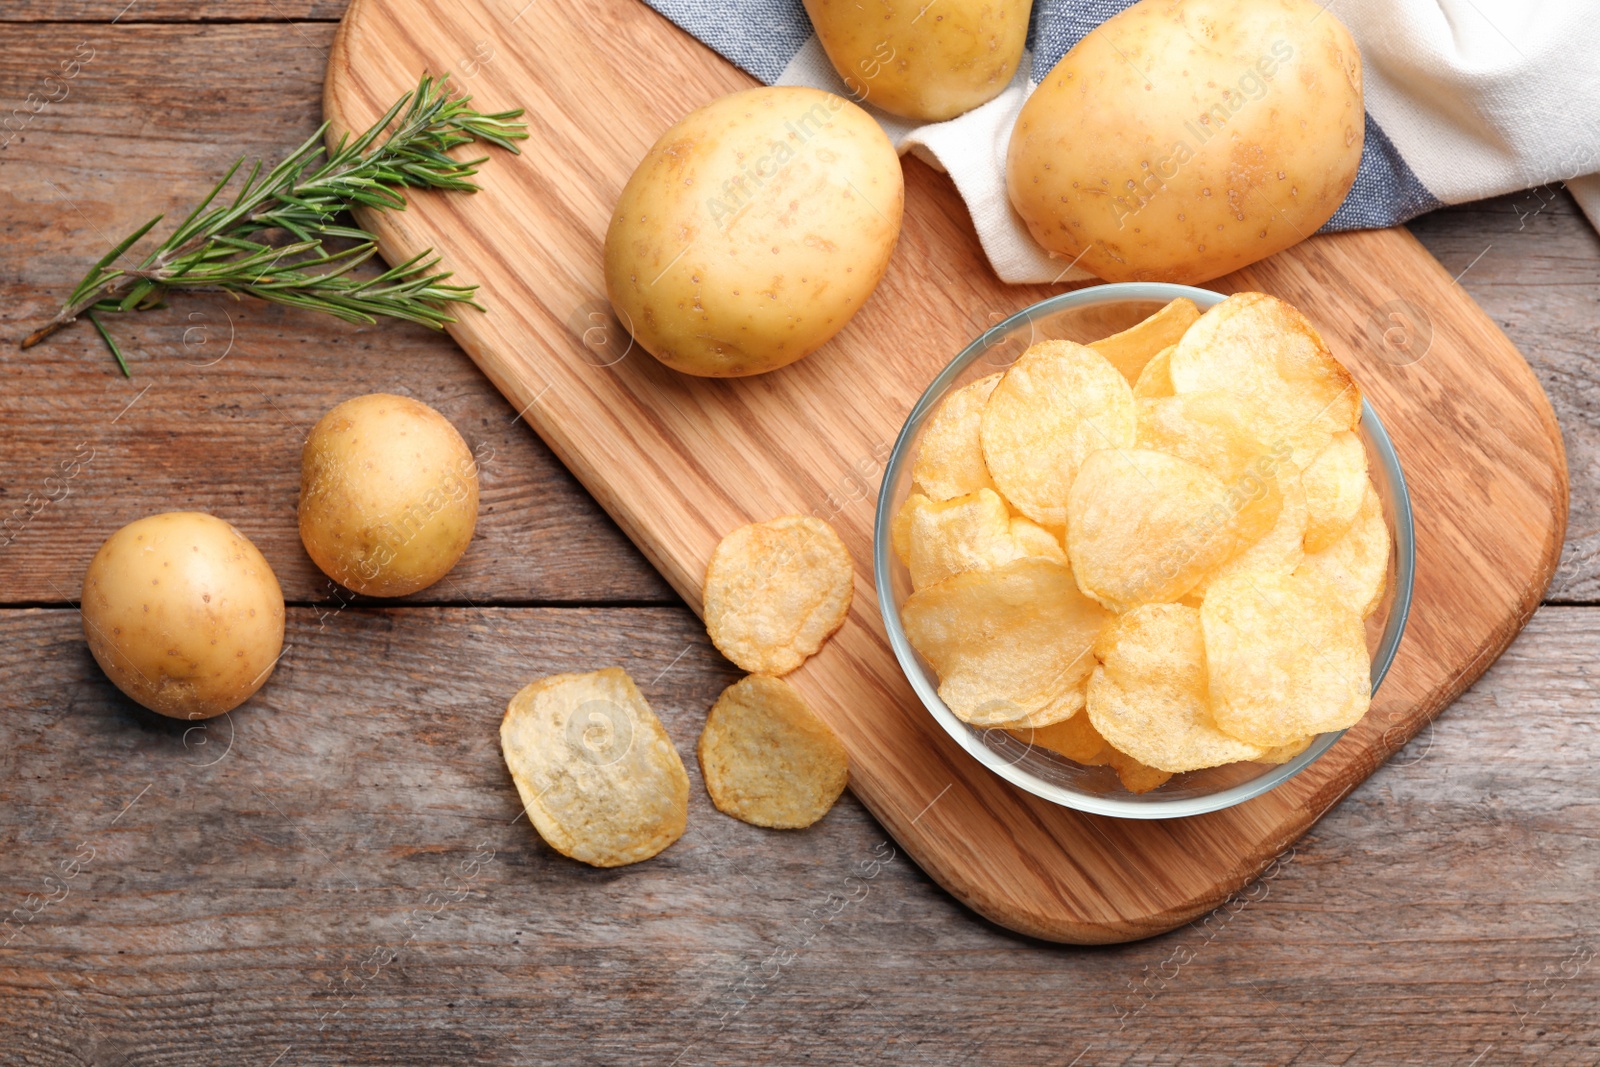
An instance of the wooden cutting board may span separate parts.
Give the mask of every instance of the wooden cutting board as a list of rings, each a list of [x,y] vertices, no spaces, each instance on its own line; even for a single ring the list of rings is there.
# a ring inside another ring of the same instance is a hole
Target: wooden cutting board
[[[988,772],[950,741],[916,699],[886,644],[871,581],[871,521],[884,461],[906,414],[937,370],[988,325],[1062,287],[1001,285],[985,262],[962,203],[946,178],[908,159],[905,228],[888,273],[864,310],[828,346],[792,367],[759,378],[719,381],[678,376],[629,343],[609,315],[602,284],[601,245],[612,207],[627,177],[657,135],[687,112],[752,80],[635,0],[353,0],[329,60],[324,109],[337,129],[365,128],[424,72],[446,73],[485,110],[526,107],[531,137],[518,157],[492,150],[477,195],[417,194],[406,211],[364,217],[391,263],[431,246],[464,278],[480,282],[487,314],[467,313],[450,332],[686,600],[698,609],[705,563],[720,537],[738,524],[798,511],[829,516],[857,560],[856,598],[847,626],[791,679],[840,734],[852,757],[852,788],[907,852],[950,893],[994,922],[1040,938],[1083,943],[1123,941],[1162,932],[1204,913],[1238,890],[1486,669],[1532,613],[1558,562],[1567,512],[1566,466],[1557,424],[1540,386],[1517,350],[1405,230],[1321,236],[1211,286],[1272,292],[1306,311],[1359,380],[1393,436],[1411,487],[1418,533],[1415,599],[1401,652],[1368,717],[1307,771],[1270,794],[1224,812],[1182,820],[1137,822],[1082,815],[1028,796]]]

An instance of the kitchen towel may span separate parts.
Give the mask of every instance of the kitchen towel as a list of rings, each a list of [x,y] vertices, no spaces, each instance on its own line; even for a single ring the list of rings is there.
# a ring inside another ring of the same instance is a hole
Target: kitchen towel
[[[1330,0],[1325,9],[1345,23],[1358,43],[1363,62],[1366,121],[1364,150],[1354,186],[1325,229],[1340,230],[1392,226],[1437,206],[1565,183],[1591,221],[1600,228],[1600,10],[1593,0]],[[1068,49],[1134,0],[1035,0],[1025,55],[1012,85],[987,104],[949,121],[921,126],[870,108],[900,152],[911,152],[949,173],[970,211],[983,247],[1000,279],[1013,283],[1063,281],[1089,276],[1069,262],[1053,259],[1033,241],[1007,201],[1002,172],[1010,133],[1023,101]],[[766,84],[808,85],[850,95],[820,46],[799,0],[645,0],[649,5]]]

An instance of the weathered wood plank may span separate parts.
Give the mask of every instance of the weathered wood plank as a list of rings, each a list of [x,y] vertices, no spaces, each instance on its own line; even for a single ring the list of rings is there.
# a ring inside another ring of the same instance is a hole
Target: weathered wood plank
[[[162,22],[194,23],[219,21],[283,22],[301,20],[338,21],[347,5],[347,0],[9,0],[0,11],[0,22],[100,22],[112,24]]]
[[[10,252],[0,270],[0,355],[8,383],[0,398],[0,603],[75,600],[84,567],[101,540],[120,525],[150,511],[190,508],[213,511],[240,526],[271,560],[291,601],[327,600],[331,589],[300,548],[294,517],[301,439],[322,412],[347,396],[374,391],[407,392],[441,409],[483,458],[483,505],[476,542],[446,582],[416,597],[456,602],[673,601],[670,589],[449,338],[404,322],[364,327],[223,296],[180,296],[171,309],[113,321],[135,375],[125,381],[85,323],[23,353],[12,342],[48,315],[88,264],[126,232],[155,213],[184,213],[238,155],[274,157],[311,134],[320,120],[317,96],[330,26],[224,26],[91,28],[93,57],[67,85],[69,96],[41,112],[0,154],[0,238]],[[76,41],[47,26],[7,30],[7,61],[0,69],[0,100],[29,90],[39,69],[73,53]]]
[[[775,833],[740,825],[709,808],[691,754],[705,708],[730,676],[685,610],[350,609],[322,622],[308,609],[290,613],[290,654],[257,700],[199,733],[136,712],[103,680],[84,650],[72,610],[0,612],[0,677],[6,678],[7,741],[0,765],[0,905],[39,909],[0,933],[0,1047],[16,1065],[123,1064],[466,1062],[492,1064],[1019,1063],[1100,1064],[1467,1064],[1493,1046],[1483,1063],[1592,1064],[1600,1050],[1600,969],[1593,916],[1600,905],[1600,816],[1589,770],[1600,755],[1591,609],[1544,608],[1500,662],[1444,717],[1338,807],[1267,877],[1206,920],[1150,941],[1097,950],[1041,945],[975,920],[916,871],[851,797],[810,831]],[[630,669],[662,717],[694,779],[688,835],[652,862],[602,873],[556,857],[521,820],[494,729],[507,696],[534,675],[610,663]],[[61,863],[93,854],[65,879]]]

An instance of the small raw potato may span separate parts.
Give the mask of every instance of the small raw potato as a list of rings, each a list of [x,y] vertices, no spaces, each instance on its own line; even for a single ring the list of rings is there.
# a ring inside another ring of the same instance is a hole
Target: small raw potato
[[[1356,612],[1340,604],[1327,583],[1300,575],[1246,574],[1211,586],[1200,609],[1214,718],[1219,729],[1243,741],[1266,748],[1287,745],[1309,735],[1344,729],[1358,721],[1368,708],[1371,694],[1370,663],[1363,624]]]
[[[1071,568],[1082,590],[1116,612],[1142,604],[1175,602],[1210,573],[1262,537],[1276,520],[1275,494],[1265,494],[1254,500],[1197,465],[1160,452],[1132,449],[1096,452],[1086,459],[1070,493],[1067,545]]]
[[[1211,584],[1237,574],[1256,573],[1290,574],[1306,559],[1303,545],[1307,519],[1306,499],[1299,474],[1290,461],[1285,461],[1263,472],[1263,477],[1275,479],[1281,502],[1277,518],[1273,525],[1261,538],[1227,562],[1210,572],[1192,592],[1202,595]]]
[[[1110,752],[1108,744],[1095,728],[1087,714],[1081,712],[1066,719],[1044,727],[1012,729],[1008,731],[1023,742],[1052,751],[1082,765],[1099,766],[1110,762]]]
[[[1073,261],[1107,281],[1159,281],[1198,284],[1270,256],[1316,232],[1336,212],[1357,177],[1365,130],[1360,54],[1349,32],[1322,0],[1142,0],[1087,32],[1048,73],[1022,107],[1011,135],[1005,169],[1009,198],[1035,240],[1058,258]]]
[[[795,669],[845,623],[853,594],[854,570],[847,548],[827,523],[814,517],[795,515],[740,527],[726,536],[715,549],[706,574],[703,615],[711,640],[722,654],[745,671],[781,676]]]
[[[1083,684],[1094,664],[1091,647],[1110,614],[1079,592],[1068,568],[1048,559],[1029,557],[996,568],[968,571],[910,595],[901,612],[905,630],[913,647],[933,666],[940,680],[939,695],[957,716],[975,726],[1040,727],[1071,717],[1083,706]]]
[[[1205,647],[1199,611],[1179,604],[1145,605],[1123,614],[1101,634],[1096,651],[1103,664],[1092,674],[1087,691],[1087,714],[1097,731],[1117,749],[1148,766],[1175,773],[1259,758],[1265,749],[1243,742],[1219,730],[1210,712]]]
[[[1131,793],[1140,794],[1153,790],[1164,784],[1172,777],[1172,773],[1150,767],[1108,745],[1107,762],[1116,772],[1124,788]]]
[[[940,122],[957,116],[994,98],[1010,84],[1022,54],[1032,5],[1026,0],[934,0],[939,8],[930,14],[931,3],[894,0],[804,0],[804,5],[824,50],[854,98],[894,114],[923,122]]]
[[[1316,735],[1311,735],[1287,744],[1273,747],[1266,750],[1255,762],[1274,765],[1280,765],[1288,762],[1303,753],[1316,738]]]
[[[698,756],[707,791],[719,811],[756,826],[783,829],[808,827],[828,812],[848,783],[848,754],[829,726],[815,715],[792,686],[780,679],[754,674],[727,688],[713,705],[698,744]]]
[[[317,422],[303,446],[301,489],[298,510],[300,536],[309,556],[328,577],[357,593],[386,597],[402,596],[427,587],[443,578],[468,548],[475,528],[479,499],[478,469],[473,454],[451,423],[435,409],[408,397],[379,393],[353,398],[334,407]]]
[[[1368,482],[1357,518],[1343,536],[1321,552],[1309,553],[1296,573],[1316,578],[1328,584],[1340,602],[1365,619],[1377,610],[1385,592],[1390,554],[1390,539],[1380,497]]]
[[[918,442],[917,458],[913,468],[913,480],[931,500],[944,500],[985,489],[996,489],[984,460],[980,437],[981,418],[985,403],[1002,376],[996,373],[977,380],[949,394],[927,422]]]
[[[1176,345],[1171,345],[1153,356],[1141,371],[1133,386],[1132,392],[1136,399],[1152,399],[1171,396],[1175,393],[1170,374],[1170,357],[1176,349]]]
[[[1137,425],[1137,408],[1127,381],[1104,357],[1090,348],[1067,341],[1044,341],[1030,347],[1005,374],[991,394],[982,414],[982,447],[987,466],[1001,493],[1017,510],[1041,525],[1059,528],[1067,525],[1067,498],[1079,467],[1091,453],[1104,449],[1121,449],[1133,446]]]
[[[732,377],[766,373],[802,358],[830,340],[866,302],[886,268],[900,230],[904,196],[900,161],[882,128],[864,110],[839,96],[807,87],[757,87],[723,97],[693,112],[660,136],[624,187],[605,236],[604,263],[606,290],[619,318],[643,348],[669,367],[695,376]]]
[[[1257,433],[1273,452],[1286,445],[1302,471],[1338,432],[1355,429],[1361,414],[1361,392],[1345,368],[1336,360],[1316,330],[1296,309],[1276,298],[1258,293],[1239,293],[1210,309],[1185,333],[1170,360],[1170,374],[1177,394],[1217,389],[1234,391],[1251,400],[1261,421]]]
[[[503,755],[530,820],[543,839],[561,854],[597,867],[615,867],[651,858],[678,839],[686,827],[689,778],[667,733],[629,676],[617,667],[584,674],[558,674],[530,683],[511,699],[500,728]]]
[[[1369,485],[1367,455],[1360,437],[1352,431],[1340,431],[1305,470],[1302,477],[1307,501],[1308,519],[1304,546],[1308,553],[1321,552],[1339,539],[1355,522]]]
[[[1205,467],[1226,483],[1237,482],[1262,460],[1274,461],[1288,453],[1286,448],[1277,456],[1272,456],[1254,428],[1262,421],[1252,405],[1237,394],[1222,390],[1208,390],[1157,399],[1138,400],[1137,447],[1163,452]]]
[[[908,566],[914,590],[928,587],[963,571],[1001,565],[1029,555],[1045,556],[1065,565],[1066,559],[1061,544],[1047,531],[1022,517],[1012,517],[998,494],[987,488],[966,496],[918,505],[910,514]]]
[[[1146,366],[1161,352],[1177,343],[1185,331],[1200,315],[1198,307],[1189,299],[1180,297],[1170,302],[1153,315],[1128,329],[1090,344],[1121,372],[1131,385],[1136,384]]]
[[[283,648],[285,608],[280,585],[264,557],[243,534],[222,519],[200,512],[170,512],[141,518],[121,528],[104,542],[91,561],[84,578],[81,601],[84,634],[93,657],[112,682],[127,696],[152,711],[177,719],[196,720],[223,714],[248,699],[269,678]]]

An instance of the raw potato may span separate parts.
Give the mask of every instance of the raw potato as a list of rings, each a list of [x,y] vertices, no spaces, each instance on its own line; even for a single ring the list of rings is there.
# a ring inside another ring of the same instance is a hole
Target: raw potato
[[[913,646],[934,668],[940,680],[938,694],[955,715],[975,726],[1040,727],[1069,718],[1083,706],[1083,684],[1094,664],[1092,644],[1110,614],[1079,592],[1067,567],[1048,559],[1029,557],[997,568],[969,571],[910,595],[902,611],[905,633]]]
[[[1073,485],[1068,508],[1067,554],[1080,589],[1114,611],[1125,611],[1140,604],[1175,602],[1211,572],[1263,536],[1277,519],[1276,496],[1253,498],[1225,485],[1215,475],[1193,463],[1158,452],[1131,448],[1123,451],[1105,450],[1089,455]]]
[[[771,828],[804,828],[826,814],[848,783],[848,758],[844,748],[829,726],[815,715],[792,686],[780,679],[754,674],[725,689],[710,711],[696,751],[707,790],[718,810],[750,824]]]
[[[903,183],[899,159],[881,127],[859,107],[836,95],[801,87],[765,87],[733,93],[694,111],[661,136],[629,180],[616,206],[605,240],[604,260],[607,291],[619,318],[644,348],[669,367],[698,376],[727,377],[765,373],[803,358],[833,337],[864,304],[882,275],[901,228]]]
[[[740,527],[724,537],[713,553],[705,579],[703,615],[711,640],[722,654],[746,671],[779,676],[795,669],[843,625],[853,596],[854,566],[842,541],[827,523],[814,517],[794,515]]]
[[[1370,663],[1363,624],[1357,613],[1340,605],[1326,582],[1300,575],[1246,574],[1210,586],[1201,609],[1213,718],[1220,729],[1241,740],[1264,747],[1285,746],[1309,735],[1344,729],[1358,721],[1369,707],[1371,692]]]
[[[1373,614],[1381,603],[1386,586],[1390,551],[1390,537],[1380,498],[1370,482],[1365,485],[1360,511],[1349,529],[1332,545],[1320,552],[1307,554],[1297,573],[1314,577],[1327,583],[1340,603],[1353,610],[1363,619]]]
[[[913,469],[913,480],[931,500],[943,500],[984,489],[996,489],[983,458],[980,434],[983,409],[1001,375],[996,372],[951,392],[928,420],[918,441],[917,457]]]
[[[1022,54],[1032,5],[1024,0],[936,0],[937,12],[927,0],[804,0],[804,5],[828,57],[854,98],[902,117],[928,122],[945,121],[987,102],[1009,86]]]
[[[1128,382],[1105,358],[1091,348],[1068,341],[1044,341],[1030,347],[1004,375],[991,394],[982,414],[981,437],[985,462],[1000,492],[1013,507],[1042,526],[1061,528],[1067,524],[1067,498],[1080,466],[1093,451],[1132,447],[1137,427],[1137,409]]]
[[[428,587],[444,577],[470,545],[480,500],[476,460],[459,433],[437,410],[408,397],[378,393],[354,398],[335,406],[318,421],[303,446],[301,489],[298,511],[300,535],[309,556],[326,575],[352,591],[372,596],[397,597]]]
[[[1157,312],[1129,329],[1091,343],[1089,347],[1099,352],[1121,372],[1131,385],[1135,384],[1150,361],[1164,350],[1176,344],[1186,329],[1201,315],[1198,308],[1190,299],[1179,297],[1170,302]]]
[[[1103,661],[1090,678],[1085,711],[1096,729],[1112,746],[1153,769],[1177,773],[1262,757],[1265,748],[1243,742],[1219,730],[1210,711],[1205,648],[1199,611],[1178,604],[1146,605],[1123,614],[1101,634],[1095,653]]]
[[[1257,433],[1271,452],[1278,453],[1287,445],[1297,467],[1304,469],[1338,432],[1356,429],[1361,415],[1362,394],[1344,366],[1335,358],[1317,331],[1300,312],[1277,298],[1258,293],[1237,293],[1208,310],[1185,334],[1170,359],[1169,370],[1177,394],[1208,390],[1228,390],[1245,396],[1261,421]]]
[[[1009,198],[1039,245],[1109,281],[1204,282],[1294,245],[1328,220],[1343,201],[1357,174],[1364,134],[1361,62],[1354,40],[1332,12],[1314,0],[1143,0],[1090,32],[1060,60],[1022,107],[1009,144],[1006,173]]]
[[[1342,537],[1356,519],[1369,485],[1367,456],[1361,438],[1352,431],[1340,431],[1304,471],[1303,479],[1308,511],[1305,548],[1308,553],[1321,552]]]
[[[530,821],[545,841],[562,854],[597,867],[615,867],[651,858],[678,839],[687,825],[688,777],[672,741],[630,677],[618,667],[582,674],[559,674],[531,682],[511,699],[500,728],[503,755]]]
[[[85,637],[96,662],[122,692],[146,708],[172,718],[194,720],[220,715],[248,699],[268,678],[282,650],[285,620],[283,596],[274,572],[253,544],[229,523],[203,512],[171,512],[150,516],[128,524],[109,537],[94,556],[84,577],[81,604]]]

